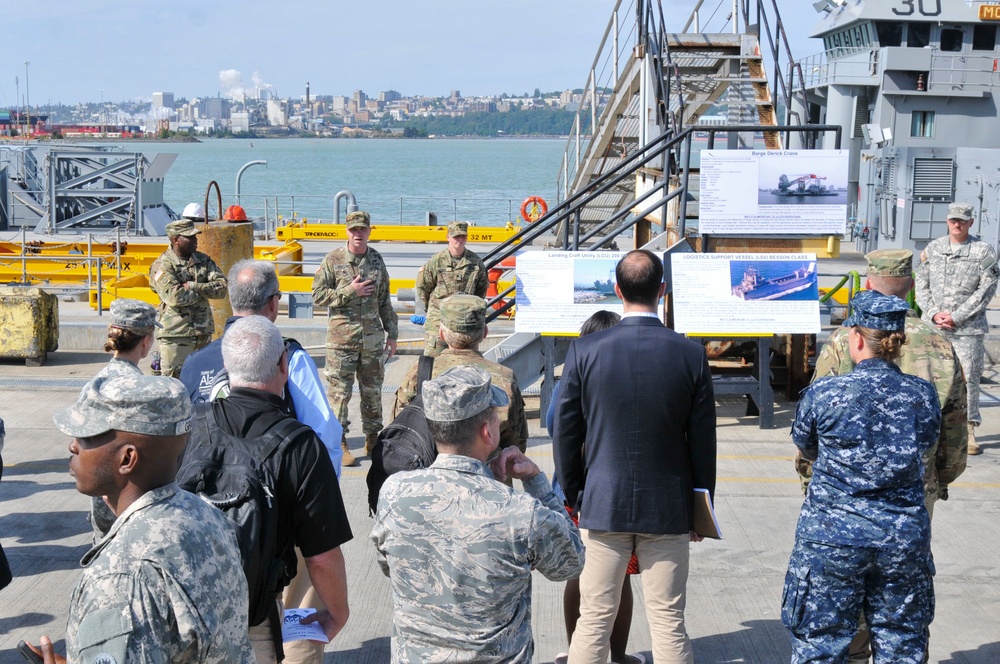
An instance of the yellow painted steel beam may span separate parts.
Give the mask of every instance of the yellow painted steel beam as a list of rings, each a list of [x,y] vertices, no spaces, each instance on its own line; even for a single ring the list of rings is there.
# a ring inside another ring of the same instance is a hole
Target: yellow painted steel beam
[[[70,244],[45,243],[53,246],[30,246],[25,268],[30,283],[51,282],[81,284],[88,282],[88,270],[92,278],[96,280],[96,267],[89,267],[86,258],[86,244]],[[281,244],[254,246],[254,257],[261,260],[269,260],[281,262],[277,267],[279,275],[301,273],[301,263],[304,253],[303,246],[295,241]],[[121,257],[122,275],[147,275],[151,265],[166,249],[166,244],[136,244],[129,245]],[[22,275],[22,262],[20,258],[20,243],[0,243],[0,282],[20,282]],[[110,279],[117,274],[115,254],[108,251],[107,245],[95,245],[92,257],[101,259],[102,280]]]
[[[416,226],[392,224],[381,224],[372,227],[371,241],[420,242],[447,243],[447,226]],[[333,224],[301,224],[294,222],[277,229],[278,240],[347,240],[346,226]],[[484,227],[468,226],[468,243],[497,243],[505,241],[522,229],[510,224],[506,227]]]

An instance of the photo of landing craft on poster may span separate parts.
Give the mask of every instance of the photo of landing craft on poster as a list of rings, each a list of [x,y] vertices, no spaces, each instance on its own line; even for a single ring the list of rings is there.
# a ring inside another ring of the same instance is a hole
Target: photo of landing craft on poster
[[[598,259],[589,261],[574,261],[574,290],[573,303],[578,304],[600,304],[610,306],[621,306],[622,302],[615,292],[617,259]]]

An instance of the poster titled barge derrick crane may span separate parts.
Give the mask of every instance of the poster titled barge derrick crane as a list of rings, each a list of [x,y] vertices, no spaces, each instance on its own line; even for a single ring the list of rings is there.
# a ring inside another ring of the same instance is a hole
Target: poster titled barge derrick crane
[[[846,233],[847,210],[848,150],[710,150],[701,152],[699,231],[704,234],[743,235],[839,235]]]
[[[738,334],[812,334],[820,331],[816,254],[706,254],[690,253],[671,255],[675,329],[683,333]]]

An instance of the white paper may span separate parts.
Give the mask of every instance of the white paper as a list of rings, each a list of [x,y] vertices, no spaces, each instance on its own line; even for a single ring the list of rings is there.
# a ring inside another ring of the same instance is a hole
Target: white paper
[[[675,254],[671,255],[675,330],[682,333],[721,334],[762,334],[819,333],[820,327],[816,255],[804,254]]]
[[[613,292],[615,280],[615,267],[625,253],[620,251],[593,252],[539,251],[523,250],[517,253],[516,282],[517,314],[515,318],[515,332],[545,333],[575,335],[584,321],[599,310],[606,310],[623,314],[623,303]]]
[[[297,608],[295,609],[285,609],[282,627],[282,639],[284,643],[301,640],[309,640],[329,643],[329,640],[319,622],[303,624],[299,621],[305,617],[316,613],[316,609],[306,608]]]
[[[848,150],[702,150],[701,157],[699,216],[699,232],[706,234],[764,235],[841,234],[846,232],[847,208]]]

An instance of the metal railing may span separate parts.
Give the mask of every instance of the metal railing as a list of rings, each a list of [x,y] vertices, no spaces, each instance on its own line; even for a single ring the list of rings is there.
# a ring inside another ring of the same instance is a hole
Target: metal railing
[[[807,118],[795,117],[793,98],[798,97],[801,108],[806,108],[807,100],[802,69],[794,59],[777,4],[777,0],[740,0],[743,20],[745,30],[756,23],[758,42],[761,47],[765,63],[770,65],[773,73],[770,82],[771,91],[784,106],[785,112],[784,124],[800,124],[804,124]]]
[[[810,89],[827,85],[837,78],[871,79],[873,85],[878,73],[879,50],[869,47],[856,47],[854,48],[837,48],[834,53],[828,52],[821,52],[802,59],[797,64],[805,88]]]

